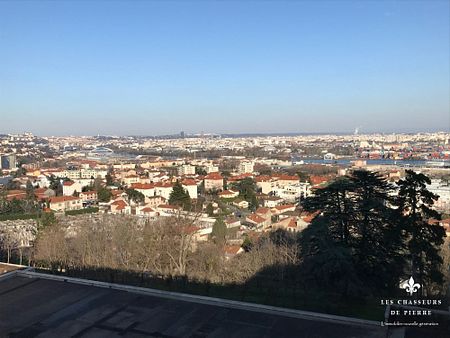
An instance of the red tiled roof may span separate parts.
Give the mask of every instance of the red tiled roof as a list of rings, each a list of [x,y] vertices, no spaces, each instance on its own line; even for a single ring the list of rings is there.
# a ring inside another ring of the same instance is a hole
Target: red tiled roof
[[[148,213],[156,211],[150,207],[146,207],[142,209],[141,208],[141,212]]]
[[[123,210],[127,205],[127,203],[123,200],[117,200],[110,204],[116,206],[116,209],[119,210]]]
[[[154,186],[160,188],[171,188],[173,187],[172,183],[168,182],[163,182],[165,183],[160,182],[162,183],[155,183]]]
[[[313,175],[311,176],[310,176],[309,180],[312,185],[318,185],[329,181],[330,179],[330,177],[326,176]]]
[[[295,208],[295,205],[291,204],[287,204],[289,205],[280,205],[275,207],[275,209],[277,209],[278,211],[287,210],[285,209]]]
[[[271,180],[271,177],[266,175],[262,175],[255,177],[255,181],[258,182],[267,182]]]
[[[265,207],[261,207],[256,210],[256,214],[266,214],[270,212],[270,209]]]
[[[50,199],[50,203],[58,203],[68,201],[80,200],[79,199],[78,197],[70,196],[57,196],[55,197],[51,197]]]
[[[206,179],[209,180],[223,180],[223,178],[221,174],[217,172],[212,172],[205,176],[205,181]]]
[[[294,218],[291,218],[287,226],[288,227],[292,228],[296,228],[297,227],[297,223]]]
[[[7,197],[6,195],[7,200],[19,199],[23,199],[27,197],[26,191],[22,190],[11,190],[7,191]]]
[[[258,224],[261,223],[265,222],[267,220],[262,217],[256,214],[252,214],[246,217],[248,218],[248,219]]]
[[[236,255],[241,250],[241,246],[237,245],[226,245],[224,248],[225,253],[229,255]]]
[[[132,183],[131,186],[131,188],[136,189],[146,190],[149,189],[154,189],[155,185],[154,184],[138,183]]]
[[[189,186],[194,186],[194,185],[196,186],[197,185],[195,180],[193,179],[185,179],[182,181],[182,185]]]

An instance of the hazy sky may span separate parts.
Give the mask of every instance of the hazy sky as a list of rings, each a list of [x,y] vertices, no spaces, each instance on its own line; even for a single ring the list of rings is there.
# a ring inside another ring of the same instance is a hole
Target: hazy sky
[[[360,127],[361,132],[429,131],[450,129],[450,30],[448,1],[288,1],[284,2],[252,1],[192,2],[110,1],[46,2],[37,1],[0,1],[0,133],[30,131],[40,135],[136,134],[149,135],[184,132],[341,132]]]

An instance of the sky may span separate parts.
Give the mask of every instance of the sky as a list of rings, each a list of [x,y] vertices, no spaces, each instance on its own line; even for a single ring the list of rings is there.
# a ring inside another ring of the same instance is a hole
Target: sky
[[[437,0],[419,1],[200,1],[10,1],[0,0],[0,133],[32,132],[37,135],[161,135],[181,132],[200,133],[352,132],[358,126],[361,133],[387,132],[450,131],[450,2]]]

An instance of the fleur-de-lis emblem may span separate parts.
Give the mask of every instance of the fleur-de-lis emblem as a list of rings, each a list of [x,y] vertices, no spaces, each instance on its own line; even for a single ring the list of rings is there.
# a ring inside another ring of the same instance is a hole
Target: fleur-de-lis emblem
[[[412,276],[409,279],[404,281],[400,286],[400,288],[404,289],[411,295],[416,292],[418,291],[418,289],[422,286],[418,283],[415,283],[415,282]]]

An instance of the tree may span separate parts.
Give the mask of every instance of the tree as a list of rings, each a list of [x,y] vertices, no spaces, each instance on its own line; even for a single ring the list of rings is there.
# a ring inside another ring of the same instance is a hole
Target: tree
[[[113,175],[112,177],[112,172],[110,171],[109,170],[105,177],[106,181],[106,186],[110,186],[114,184]]]
[[[245,200],[249,203],[249,209],[251,210],[255,210],[257,209],[259,204],[257,199],[256,196],[256,185],[252,178],[246,178],[242,180],[240,180],[236,185],[235,183],[235,187],[239,192],[239,196]]]
[[[54,190],[57,196],[61,196],[63,193],[63,187],[61,183],[61,180],[53,175],[51,175],[49,179],[50,182],[49,187],[50,189]],[[62,180],[65,181],[70,180],[66,178]]]
[[[242,245],[241,245],[243,249],[247,252],[251,251],[252,247],[253,247],[253,243],[249,237],[250,236],[245,236],[243,241]]]
[[[141,203],[143,203],[145,199],[145,196],[140,192],[134,189],[126,189],[126,191],[125,191],[128,196],[128,198],[138,204]]]
[[[14,228],[10,226],[6,226],[0,234],[0,242],[1,248],[7,252],[7,263],[9,264],[11,259],[12,253],[12,251],[18,247],[19,245],[17,238],[17,234],[15,233]]]
[[[406,170],[406,174],[405,178],[397,182],[399,189],[398,196],[395,203],[398,207],[397,212],[397,216],[401,221],[407,236],[407,246],[409,254],[410,268],[410,273],[414,279],[423,285],[428,285],[432,283],[442,283],[443,277],[441,270],[441,266],[443,261],[440,255],[440,247],[444,243],[445,231],[437,222],[442,217],[437,211],[432,208],[434,203],[439,197],[428,190],[426,185],[432,182],[427,176],[421,173],[416,173],[411,170]],[[423,294],[424,288],[419,290]]]
[[[57,222],[57,220],[54,213],[50,211],[51,212],[43,212],[40,217],[39,220],[38,230],[44,229],[45,228],[56,224]]]
[[[102,188],[103,184],[102,180],[100,176],[97,176],[94,180],[93,185],[93,189],[98,192],[101,188]]]
[[[14,172],[13,177],[17,178],[20,177],[27,175],[26,174],[26,169],[24,167],[21,166]]]
[[[310,178],[310,175],[306,172],[302,171],[298,171],[297,174],[299,178],[300,181],[303,182],[308,182]]]
[[[349,193],[351,190],[351,183],[348,177],[344,177],[336,180],[324,188],[315,190],[314,195],[309,197],[303,201],[302,205],[305,210],[311,212],[320,212],[325,220],[328,222],[331,236],[335,241],[347,246],[349,245],[351,240],[350,236],[352,229],[351,217],[353,205],[351,198],[349,197]]]
[[[405,239],[402,233],[400,224],[391,206],[393,200],[391,192],[395,189],[380,174],[364,170],[354,170],[350,176],[352,200],[354,204],[353,210],[352,223],[354,223],[353,246],[356,269],[364,281],[365,285],[374,289],[396,290],[404,268],[405,261],[403,256]]]
[[[334,294],[337,293],[346,296],[350,295],[354,296],[363,294],[364,284],[356,271],[350,248],[341,242],[337,244],[334,232],[329,226],[329,221],[321,215],[314,219],[313,223],[309,226],[301,233],[300,238],[301,256],[303,259],[301,266],[301,274],[306,285],[310,285],[316,288],[317,292],[321,292]]]
[[[188,192],[183,187],[181,183],[177,180],[177,181],[174,185],[171,193],[169,197],[169,202],[171,205],[175,205],[180,206],[185,210],[189,210],[191,206],[191,200]]]
[[[36,198],[34,191],[34,187],[29,179],[28,181],[27,179],[26,186],[26,191],[27,199],[31,200],[35,200]]]
[[[101,202],[109,202],[112,196],[112,195],[111,191],[104,187],[103,187],[99,189],[97,193],[98,197],[98,200]]]
[[[224,244],[226,240],[227,230],[227,228],[222,218],[220,216],[219,219],[218,217],[213,225],[211,235],[212,239],[217,243]]]
[[[195,169],[196,176],[197,175],[199,175],[206,176],[207,174],[206,170],[204,168],[196,166]]]
[[[214,208],[212,204],[213,203],[208,203],[207,208],[206,206],[206,211],[209,217],[215,216],[214,215]]]
[[[308,269],[308,273],[317,273],[316,278],[322,280],[330,280],[337,277],[338,269],[334,270],[329,264],[327,269],[323,269],[325,261],[330,257],[334,257],[334,266],[339,266],[346,279],[349,275],[355,281],[333,286],[343,288],[341,292],[346,293],[351,289],[365,294],[369,294],[392,291],[397,291],[397,284],[403,272],[404,262],[404,239],[398,219],[390,206],[392,201],[389,193],[394,189],[381,175],[363,170],[356,170],[349,176],[337,179],[324,188],[316,190],[314,196],[308,198],[302,203],[305,210],[318,213],[302,237],[303,254],[310,258],[305,259],[305,265]],[[328,270],[331,276],[324,276]]]

